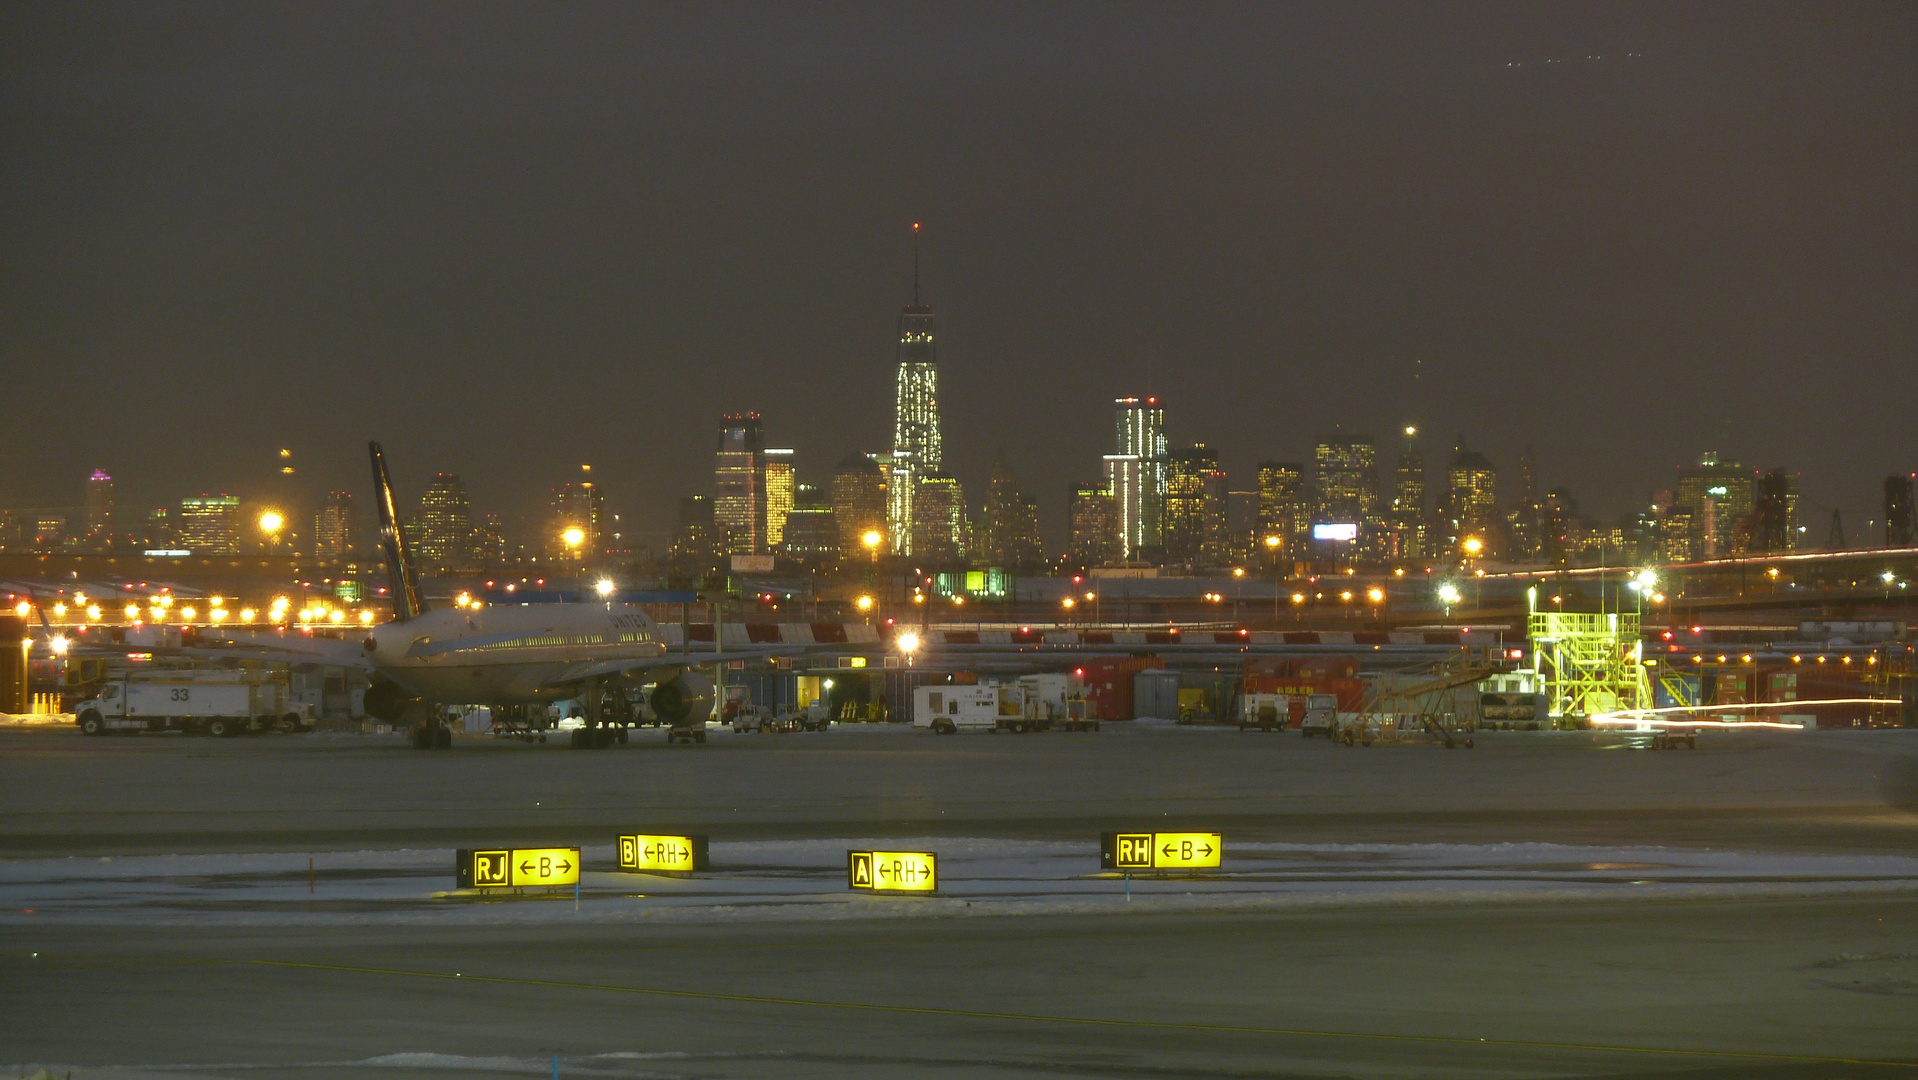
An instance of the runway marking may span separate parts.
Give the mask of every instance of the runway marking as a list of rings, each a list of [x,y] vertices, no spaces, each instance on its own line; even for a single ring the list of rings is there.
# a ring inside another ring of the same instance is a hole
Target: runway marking
[[[1329,1039],[1552,1050],[1776,1062],[1884,1066],[1918,1070],[1918,1062],[1716,1050],[1704,1050],[1452,1036],[1415,1035],[1115,1019],[791,998],[497,976],[255,959],[216,960],[209,963],[495,984],[792,1007],[846,1010],[1052,1024],[1233,1034],[1274,1035]]]

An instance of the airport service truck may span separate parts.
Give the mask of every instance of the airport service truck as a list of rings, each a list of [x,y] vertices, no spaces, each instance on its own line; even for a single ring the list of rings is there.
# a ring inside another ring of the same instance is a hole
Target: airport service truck
[[[271,730],[299,733],[311,730],[314,723],[311,705],[294,703],[285,672],[234,670],[180,670],[125,671],[101,682],[97,695],[74,706],[76,723],[86,735],[174,730],[220,736]]]

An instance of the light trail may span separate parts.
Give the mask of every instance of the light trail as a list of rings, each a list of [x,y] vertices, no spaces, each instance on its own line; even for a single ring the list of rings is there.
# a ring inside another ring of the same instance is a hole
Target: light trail
[[[1903,705],[1900,699],[1858,698],[1816,699],[1732,705],[1682,706],[1618,711],[1593,715],[1590,719],[1593,724],[1601,726],[1648,725],[1733,728],[1761,728],[1798,731],[1806,730],[1802,724],[1757,720],[1678,720],[1657,718],[1674,714],[1794,708],[1849,704]]]

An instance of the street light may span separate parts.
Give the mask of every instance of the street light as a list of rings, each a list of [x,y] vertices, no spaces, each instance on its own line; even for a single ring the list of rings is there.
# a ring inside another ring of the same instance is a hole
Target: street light
[[[1278,553],[1282,543],[1282,538],[1275,534],[1265,536],[1263,540],[1267,553],[1268,560],[1274,571],[1274,589],[1273,593],[1274,609],[1274,620],[1276,625],[1280,615],[1279,596],[1279,587],[1280,577]]]
[[[609,599],[617,590],[617,585],[610,578],[600,578],[594,587],[597,595],[603,599]]]
[[[584,544],[585,534],[581,528],[575,526],[566,528],[561,534],[561,538],[566,547],[576,554],[579,548]]]
[[[1445,608],[1445,614],[1449,617],[1451,608],[1459,603],[1462,597],[1458,589],[1450,582],[1441,585],[1438,591],[1438,596]]]

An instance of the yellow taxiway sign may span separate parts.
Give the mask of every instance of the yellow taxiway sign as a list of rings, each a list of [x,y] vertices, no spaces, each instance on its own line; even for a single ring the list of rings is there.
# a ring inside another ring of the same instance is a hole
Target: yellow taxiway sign
[[[937,887],[936,853],[920,852],[848,851],[848,888],[878,891],[933,892]]]
[[[619,866],[626,870],[665,872],[682,872],[703,871],[710,868],[708,856],[708,837],[701,836],[633,834],[619,836],[618,841]]]
[[[459,888],[493,888],[573,885],[578,883],[581,863],[579,848],[502,849],[459,849],[456,858],[456,869]]]
[[[1102,834],[1101,862],[1104,869],[1128,870],[1199,869],[1220,867],[1222,859],[1222,834],[1206,832],[1149,832],[1129,833],[1115,832]]]

